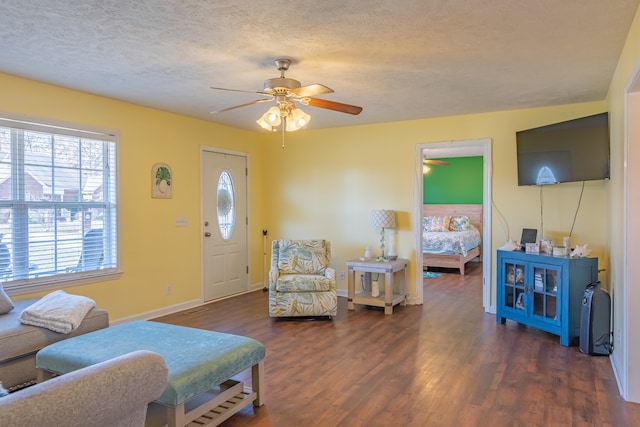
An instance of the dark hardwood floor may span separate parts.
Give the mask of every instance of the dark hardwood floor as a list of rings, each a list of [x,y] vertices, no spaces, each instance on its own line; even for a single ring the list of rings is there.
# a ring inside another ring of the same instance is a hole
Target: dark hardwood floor
[[[626,402],[620,397],[609,359],[581,354],[577,347],[564,347],[559,344],[559,337],[508,321],[505,325],[496,324],[494,315],[484,313],[482,308],[481,265],[472,263],[464,276],[447,272],[438,278],[424,280],[424,306],[396,306],[393,315],[384,315],[382,309],[357,306],[355,311],[348,311],[346,298],[339,298],[339,313],[333,320],[279,320],[268,317],[266,292],[258,291],[155,319],[164,322],[252,337],[266,345],[266,397],[264,407],[246,409],[225,422],[224,426],[599,426],[640,426],[640,405]],[[250,383],[250,375],[246,372],[236,378]]]

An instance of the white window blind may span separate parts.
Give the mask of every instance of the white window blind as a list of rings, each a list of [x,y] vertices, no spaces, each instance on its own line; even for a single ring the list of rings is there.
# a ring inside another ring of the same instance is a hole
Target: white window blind
[[[118,266],[116,200],[116,137],[112,135],[11,119],[0,119],[0,279],[7,291],[19,289],[33,291],[64,281],[104,275],[115,272]]]

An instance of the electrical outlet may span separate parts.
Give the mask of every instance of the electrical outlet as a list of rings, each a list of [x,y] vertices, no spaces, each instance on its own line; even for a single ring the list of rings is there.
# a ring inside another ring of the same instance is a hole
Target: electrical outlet
[[[345,278],[345,273],[344,271],[340,271],[339,274],[339,278],[340,280],[344,280]]]
[[[167,296],[171,295],[172,291],[172,287],[171,285],[167,285],[166,288],[166,294]]]

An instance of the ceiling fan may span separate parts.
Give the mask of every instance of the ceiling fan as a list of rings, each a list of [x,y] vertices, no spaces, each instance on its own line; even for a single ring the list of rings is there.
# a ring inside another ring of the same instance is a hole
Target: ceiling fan
[[[335,92],[323,84],[313,84],[304,86],[297,80],[285,77],[285,73],[291,65],[291,59],[281,58],[274,61],[277,68],[280,72],[280,77],[265,80],[263,91],[249,91],[216,87],[210,89],[260,94],[267,97],[212,112],[219,113],[264,102],[275,101],[276,105],[271,108],[256,122],[265,129],[275,131],[277,126],[284,121],[283,130],[294,131],[299,129],[308,123],[310,116],[296,107],[295,103],[355,115],[362,111],[362,107],[327,100],[313,97],[315,96]]]
[[[450,163],[441,160],[431,159],[423,159],[423,165],[429,165],[448,166],[449,164]]]
[[[423,174],[424,174],[428,173],[430,169],[429,165],[445,166],[449,166],[449,163],[445,161],[434,159],[429,159],[423,158],[423,167],[422,165],[423,170]]]

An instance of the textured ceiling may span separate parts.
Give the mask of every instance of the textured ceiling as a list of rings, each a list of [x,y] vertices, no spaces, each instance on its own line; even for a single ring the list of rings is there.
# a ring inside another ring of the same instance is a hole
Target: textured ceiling
[[[272,60],[282,56],[295,60],[286,75],[304,84],[321,83],[336,91],[321,98],[364,107],[359,117],[312,107],[303,107],[312,117],[309,128],[324,128],[591,101],[604,98],[639,0],[349,0],[302,1],[106,0],[63,1],[45,0],[0,0],[0,71],[63,86],[260,132],[255,120],[271,105],[264,103],[216,114],[210,112],[261,98],[256,94],[211,90],[210,86],[256,91],[262,90],[264,80],[280,76]]]

